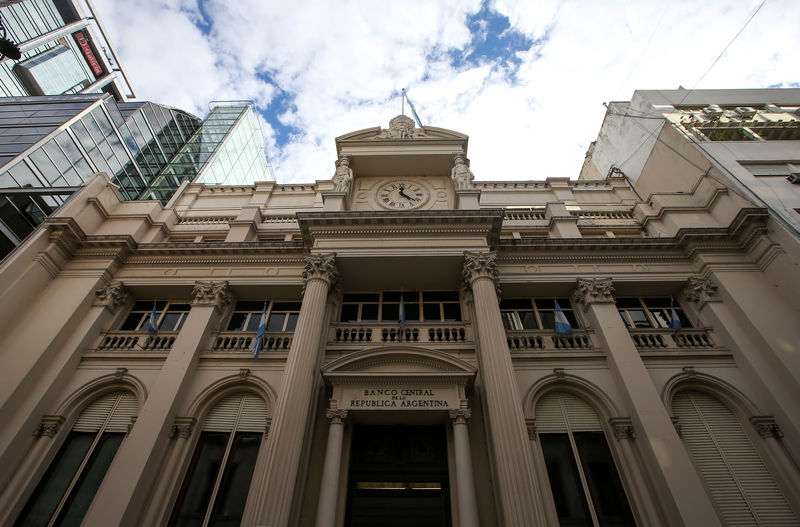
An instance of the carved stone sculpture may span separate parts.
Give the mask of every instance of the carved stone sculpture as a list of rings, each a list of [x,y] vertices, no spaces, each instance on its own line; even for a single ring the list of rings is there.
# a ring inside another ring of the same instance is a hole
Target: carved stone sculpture
[[[717,294],[718,286],[709,278],[693,277],[689,277],[688,282],[683,291],[685,298],[690,301],[701,306],[707,302],[712,301],[717,299]]]
[[[494,282],[496,292],[499,299],[500,291],[499,280],[496,261],[496,253],[492,252],[481,252],[477,253],[467,252],[464,255],[464,261],[462,271],[462,278],[466,287],[469,289],[473,281],[479,278],[488,278]]]
[[[338,273],[335,260],[335,253],[327,254],[313,254],[305,257],[305,266],[302,276],[304,283],[304,289],[309,280],[320,279],[328,282],[330,287],[335,286],[338,281]]]
[[[350,156],[342,155],[340,159],[336,163],[336,168],[335,173],[332,179],[334,186],[334,191],[348,193],[354,177],[352,169],[349,167],[350,163]]]
[[[578,303],[585,304],[596,302],[614,302],[613,296],[615,291],[612,282],[610,278],[594,278],[588,279],[578,278],[576,288],[574,295],[575,299]]]
[[[197,281],[192,291],[193,301],[193,305],[211,305],[223,307],[231,303],[232,299],[228,282],[227,281],[211,282],[205,282]]]
[[[451,171],[451,178],[455,186],[456,190],[467,190],[472,188],[472,182],[474,179],[474,174],[472,173],[464,156],[458,155],[454,159],[454,165]]]
[[[383,129],[377,136],[378,139],[409,139],[419,137],[426,137],[426,133],[421,129],[415,128],[415,123],[413,119],[404,115],[400,115],[390,120],[390,125],[389,129]]]
[[[110,311],[114,312],[120,307],[127,303],[130,297],[128,290],[122,282],[118,281],[113,281],[102,288],[95,291],[97,304],[106,306]]]

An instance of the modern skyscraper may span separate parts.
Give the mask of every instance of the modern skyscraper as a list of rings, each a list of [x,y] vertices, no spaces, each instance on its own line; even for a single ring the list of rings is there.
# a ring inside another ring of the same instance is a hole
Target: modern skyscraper
[[[110,93],[117,101],[125,101],[134,97],[134,93],[111,44],[107,38],[101,22],[96,16],[90,0],[25,0],[13,2],[0,1],[0,16],[7,33],[7,38],[19,46],[23,56],[18,62],[7,58],[0,61],[0,96],[53,95],[80,93]]]

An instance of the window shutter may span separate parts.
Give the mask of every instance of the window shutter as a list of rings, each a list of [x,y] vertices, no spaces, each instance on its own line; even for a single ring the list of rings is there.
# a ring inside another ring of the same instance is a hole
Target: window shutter
[[[97,399],[84,409],[73,426],[73,431],[84,432],[98,432],[106,424],[105,430],[115,432],[127,432],[132,417],[136,416],[137,408],[136,399],[132,393],[123,391],[106,394]]]
[[[727,407],[715,398],[701,392],[682,391],[673,398],[673,412],[679,419],[683,438],[715,501],[727,524],[731,526],[767,525],[772,526],[793,526],[798,524],[794,514],[772,476],[769,472],[737,419]]]
[[[252,431],[263,432],[265,428],[267,419],[267,408],[262,398],[252,393],[238,393],[226,397],[222,400],[210,411],[205,420],[202,429],[204,431],[227,432],[233,431],[235,426],[236,431]]]
[[[568,428],[574,431],[602,431],[603,427],[597,414],[585,401],[571,394],[562,392],[551,392],[542,397],[536,404],[536,428],[538,433],[566,433]]]

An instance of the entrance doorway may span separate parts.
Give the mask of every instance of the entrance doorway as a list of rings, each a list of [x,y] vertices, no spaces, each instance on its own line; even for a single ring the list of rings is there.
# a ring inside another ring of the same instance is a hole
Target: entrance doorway
[[[444,426],[374,426],[356,425],[353,430],[348,483],[347,513],[345,525],[349,527],[451,527],[447,451]]]

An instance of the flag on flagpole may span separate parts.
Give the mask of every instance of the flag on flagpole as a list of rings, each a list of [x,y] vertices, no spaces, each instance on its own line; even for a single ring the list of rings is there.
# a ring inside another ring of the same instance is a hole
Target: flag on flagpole
[[[564,334],[568,335],[573,333],[573,329],[570,323],[562,310],[559,305],[557,301],[554,300],[555,304],[555,332],[558,334]]]
[[[154,299],[153,307],[148,319],[147,326],[148,333],[151,335],[157,332],[158,329],[157,324],[157,320],[158,316],[157,311],[156,301]]]
[[[253,349],[253,357],[256,361],[259,356],[261,350],[263,337],[265,333],[266,329],[266,311],[267,303],[265,300],[259,323]]]
[[[403,328],[406,322],[406,317],[404,303],[403,292],[401,287],[400,303],[399,306],[399,316],[398,320],[401,326],[401,328]]]
[[[677,331],[682,329],[682,325],[676,313],[674,306],[674,301],[672,297],[670,297],[670,317],[669,328],[673,329],[673,330]]]
[[[403,94],[405,98],[405,99],[408,103],[414,118],[420,128],[424,128],[418,115],[413,104],[408,97],[406,91],[405,93],[405,89],[403,89]]]

